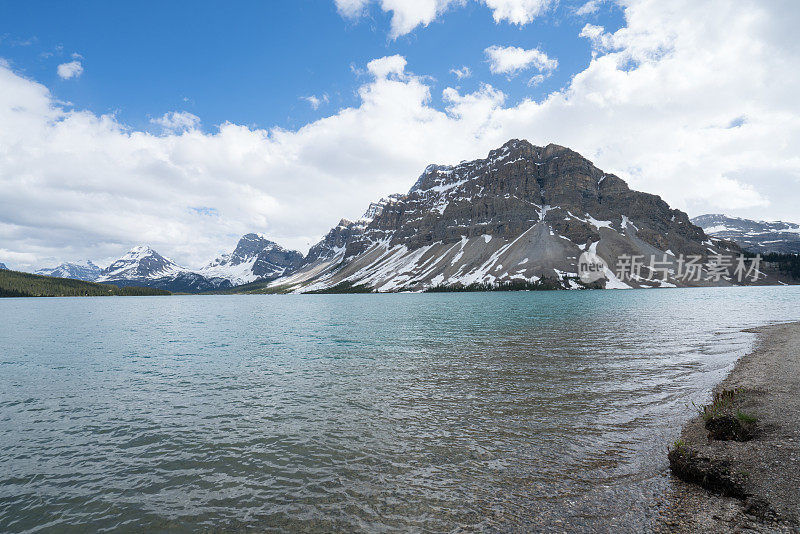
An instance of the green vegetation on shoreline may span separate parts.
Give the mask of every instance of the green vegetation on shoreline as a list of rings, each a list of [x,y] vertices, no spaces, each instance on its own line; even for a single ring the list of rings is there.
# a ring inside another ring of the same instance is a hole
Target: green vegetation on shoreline
[[[109,284],[101,284],[71,279],[51,277],[7,270],[0,270],[0,297],[55,297],[78,296],[158,296],[171,295],[169,291],[143,287],[119,287]]]

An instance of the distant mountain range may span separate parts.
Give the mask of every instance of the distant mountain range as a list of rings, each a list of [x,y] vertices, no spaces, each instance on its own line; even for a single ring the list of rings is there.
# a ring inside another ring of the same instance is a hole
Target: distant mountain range
[[[243,292],[295,292],[341,290],[414,291],[476,286],[489,288],[502,284],[543,284],[547,287],[577,288],[586,286],[578,280],[578,259],[584,253],[592,253],[606,262],[600,278],[592,287],[618,288],[699,285],[731,285],[727,280],[685,282],[677,276],[680,256],[697,255],[705,260],[717,254],[737,255],[745,249],[782,243],[791,250],[791,237],[800,237],[798,226],[787,223],[758,223],[711,214],[690,220],[685,212],[671,208],[658,196],[631,190],[622,179],[599,169],[575,151],[553,144],[541,148],[523,140],[512,140],[486,157],[454,166],[430,165],[406,194],[395,194],[371,204],[362,217],[354,221],[343,219],[305,255],[285,249],[260,234],[243,235],[232,253],[222,255],[196,271],[182,267],[146,246],[137,246],[103,270],[91,263],[67,264],[37,272],[125,286],[146,286],[178,292],[228,291],[241,285]],[[660,270],[645,267],[624,281],[618,278],[614,266],[628,257],[659,258]],[[778,283],[774,275],[761,283]]]
[[[53,268],[46,268],[35,271],[35,274],[54,277],[65,278],[87,281],[94,281],[101,275],[101,268],[96,265],[89,260],[84,263],[63,263],[57,267]]]
[[[696,217],[692,219],[693,224],[701,227],[708,235],[723,239],[734,241],[745,250],[755,253],[767,253],[772,252],[779,253],[800,254],[800,225],[781,221],[765,222],[726,216],[721,214],[709,214]]]
[[[232,253],[222,255],[200,269],[194,270],[179,265],[145,245],[136,246],[106,268],[102,269],[90,261],[83,263],[63,263],[57,267],[37,270],[36,274],[48,276],[112,284],[122,287],[129,286],[150,287],[175,292],[203,292],[229,288],[258,280],[272,280],[299,267],[304,257],[299,252],[287,250],[259,234],[250,233],[242,237]]]

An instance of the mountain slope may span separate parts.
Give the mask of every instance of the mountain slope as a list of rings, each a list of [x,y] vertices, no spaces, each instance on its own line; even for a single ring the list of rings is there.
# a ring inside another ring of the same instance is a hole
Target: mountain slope
[[[213,279],[224,279],[234,286],[245,284],[264,279],[273,279],[297,269],[303,261],[303,257],[299,252],[287,250],[260,234],[251,233],[243,236],[232,253],[222,255],[198,271],[200,275]]]
[[[696,217],[692,219],[693,224],[702,227],[706,233],[717,238],[734,241],[745,250],[755,253],[779,253],[800,254],[800,225],[793,223],[779,221],[769,222],[730,217],[720,214],[708,214]]]
[[[564,277],[577,277],[577,261],[582,252],[593,251],[607,263],[601,285],[605,287],[653,287],[685,285],[674,276],[678,269],[677,256],[740,252],[735,246],[708,238],[701,228],[693,225],[685,213],[671,208],[657,196],[630,190],[622,179],[597,169],[592,163],[570,149],[553,144],[539,148],[526,141],[512,140],[482,159],[451,166],[430,165],[406,195],[395,195],[372,205],[359,221],[343,220],[310,250],[299,271],[272,282],[271,290],[304,291],[325,289],[344,283],[369,286],[379,291],[420,290],[442,285],[497,284],[502,282],[556,280],[564,287],[581,287]],[[661,271],[644,268],[638,277],[622,282],[613,270],[624,254],[666,259]],[[726,281],[700,281],[688,285],[728,285]],[[662,271],[672,269],[664,281]]]
[[[147,287],[157,288],[173,292],[196,292],[207,291],[230,286],[230,282],[220,278],[209,278],[185,268],[162,256],[148,246],[136,246],[101,272],[96,281],[102,283],[112,283],[117,285]]]
[[[61,278],[68,278],[86,281],[94,281],[101,275],[101,268],[96,265],[89,260],[84,263],[63,263],[57,267],[40,269],[35,272],[36,275],[49,276]]]

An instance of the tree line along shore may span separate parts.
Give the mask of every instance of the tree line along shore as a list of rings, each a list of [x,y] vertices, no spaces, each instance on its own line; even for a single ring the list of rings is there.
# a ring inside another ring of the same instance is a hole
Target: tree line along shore
[[[63,297],[86,296],[144,296],[171,295],[169,291],[145,287],[135,287],[131,286],[121,287],[110,284],[102,284],[65,278],[59,278],[7,270],[0,270],[0,297]]]

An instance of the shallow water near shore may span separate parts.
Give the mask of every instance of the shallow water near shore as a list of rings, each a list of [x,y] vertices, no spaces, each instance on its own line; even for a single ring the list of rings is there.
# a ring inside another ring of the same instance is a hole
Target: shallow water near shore
[[[0,299],[0,532],[111,530],[121,532],[223,530],[383,531],[524,530],[566,529],[632,531],[646,529],[654,516],[653,505],[669,483],[665,449],[713,386],[752,345],[755,335],[740,332],[745,327],[800,319],[800,287],[746,287],[725,289],[429,294]]]

